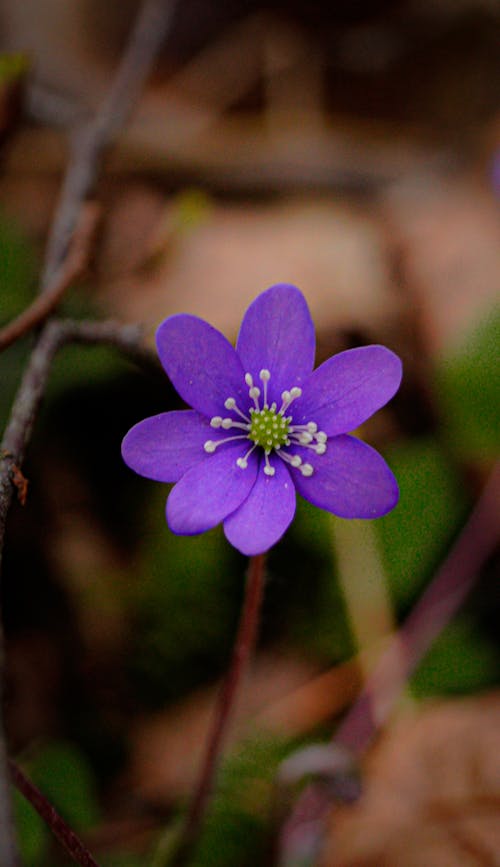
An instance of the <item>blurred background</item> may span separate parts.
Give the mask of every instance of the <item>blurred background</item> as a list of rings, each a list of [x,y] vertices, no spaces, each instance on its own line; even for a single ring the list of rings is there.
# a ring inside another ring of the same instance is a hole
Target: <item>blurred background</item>
[[[362,435],[385,455],[401,485],[401,503],[393,513],[372,523],[336,519],[301,502],[292,528],[270,555],[259,651],[238,706],[231,747],[194,865],[265,865],[275,809],[273,779],[281,760],[300,745],[329,737],[394,628],[405,618],[456,538],[498,455],[498,372],[500,229],[500,8],[497,0],[340,0],[322,3],[185,0],[178,4],[163,51],[130,122],[109,155],[95,194],[103,209],[87,280],[64,298],[63,314],[143,323],[150,347],[159,321],[179,310],[206,318],[234,340],[243,312],[254,297],[274,282],[293,282],[306,294],[318,331],[318,363],[336,351],[378,341],[402,356],[406,376],[396,398],[363,427]],[[89,844],[101,864],[111,867],[162,864],[160,835],[182,810],[199,763],[215,692],[227,665],[242,597],[246,564],[217,531],[187,540],[170,534],[163,519],[166,487],[138,478],[120,462],[120,441],[131,425],[148,415],[181,406],[166,377],[103,348],[69,347],[58,355],[25,467],[30,493],[24,509],[16,503],[9,518],[2,591],[7,647],[5,714],[11,751]],[[437,640],[408,686],[398,717],[368,760],[364,783],[376,795],[335,818],[325,866],[495,864],[500,845],[493,828],[500,795],[491,760],[498,747],[498,595],[493,562],[488,562],[464,608]],[[48,231],[68,157],[68,132],[101,104],[139,7],[136,0],[0,0],[0,322],[4,324],[27,305],[35,293]],[[26,867],[64,865],[64,857],[30,807],[18,799],[15,806]],[[32,343],[27,337],[2,353],[0,415],[3,427]],[[434,812],[429,841],[418,824],[434,797],[438,775],[442,811]]]

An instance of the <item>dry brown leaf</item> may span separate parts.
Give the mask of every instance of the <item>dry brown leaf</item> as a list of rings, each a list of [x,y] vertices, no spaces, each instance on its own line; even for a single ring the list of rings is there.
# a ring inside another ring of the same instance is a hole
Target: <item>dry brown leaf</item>
[[[424,338],[433,356],[459,342],[475,323],[482,320],[498,300],[500,289],[500,222],[498,218],[498,206],[492,194],[482,185],[464,178],[455,178],[453,185],[437,181],[431,186],[420,187],[417,178],[411,186],[397,190],[387,198],[387,210],[391,240],[401,253],[403,280],[410,288],[415,313],[419,316]]]
[[[367,759],[365,770],[365,792],[357,805],[336,810],[332,814],[328,841],[322,867],[462,867],[494,867],[500,863],[500,693],[475,698],[445,702],[400,718]]]
[[[103,289],[102,298],[109,313],[129,321],[142,321],[152,328],[169,315],[179,312],[193,313],[208,320],[230,337],[235,337],[244,310],[259,292],[276,282],[293,282],[303,290],[310,304],[313,317],[325,334],[332,329],[345,328],[373,334],[384,333],[399,316],[400,305],[397,294],[392,291],[382,234],[369,215],[340,202],[305,200],[277,205],[214,205],[205,221],[180,237],[156,272],[120,278]],[[128,244],[133,247],[134,222],[127,207],[119,206],[123,219],[115,221],[115,231],[123,236],[125,223]],[[143,227],[136,226],[137,246],[144,243]],[[112,271],[118,258],[108,257],[107,266]],[[116,242],[108,237],[108,252]]]

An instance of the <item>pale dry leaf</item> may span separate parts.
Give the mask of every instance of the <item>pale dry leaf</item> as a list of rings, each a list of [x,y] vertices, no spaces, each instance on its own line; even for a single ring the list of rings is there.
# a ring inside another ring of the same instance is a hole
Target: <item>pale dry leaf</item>
[[[333,810],[322,867],[465,867],[494,867],[500,863],[500,693],[478,697],[444,702],[401,717],[367,758],[364,770],[365,791],[358,805]]]

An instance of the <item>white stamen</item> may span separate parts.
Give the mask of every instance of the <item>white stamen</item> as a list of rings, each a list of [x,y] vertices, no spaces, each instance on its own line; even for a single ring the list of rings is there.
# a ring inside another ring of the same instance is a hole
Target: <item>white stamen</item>
[[[259,377],[263,384],[263,390],[264,408],[268,408],[267,395],[267,384],[271,377],[270,371],[266,369],[262,369],[259,374]]]
[[[316,435],[316,440],[321,443],[326,443],[327,441],[327,436],[325,432],[321,431],[319,431]]]
[[[229,410],[234,409],[236,405],[236,400],[232,397],[228,397],[230,398],[227,398],[224,404],[225,408]]]
[[[253,378],[251,374],[250,373],[246,373],[245,376],[245,381],[248,387],[252,387],[253,385]]]
[[[210,425],[214,428],[220,428],[222,424],[223,419],[219,416],[214,416],[210,421]]]
[[[205,451],[210,454],[214,453],[219,446],[232,441],[237,440],[244,439],[248,439],[248,437],[242,434],[215,441],[209,440],[205,442],[203,447]]]
[[[226,430],[232,427],[233,423],[233,419],[229,418],[226,418],[222,419],[221,423],[221,427]]]
[[[264,473],[269,476],[274,476],[275,474],[275,468],[270,465],[269,461],[268,452],[265,452],[264,456],[265,460]]]
[[[299,469],[303,476],[308,477],[309,477],[313,474],[314,470],[314,469],[311,464],[305,463],[299,467]]]
[[[286,452],[276,449],[277,454],[284,462],[289,464],[294,467],[300,467],[302,460],[300,456],[295,454],[296,455],[290,455]]]
[[[327,446],[324,442],[319,442],[315,447],[315,450],[318,455],[321,455],[327,452]]]
[[[248,459],[257,446],[257,444],[253,444],[253,445],[243,457],[237,459],[236,464],[242,469],[246,469],[248,466]]]
[[[249,390],[249,395],[253,400],[255,405],[255,409],[259,412],[260,412],[260,406],[258,398],[260,397],[260,389],[256,386],[252,386]]]
[[[283,414],[285,410],[289,407],[291,403],[302,395],[302,390],[300,387],[294,386],[290,391],[286,390],[282,392],[281,396],[282,400],[282,405],[279,411],[280,414]]]

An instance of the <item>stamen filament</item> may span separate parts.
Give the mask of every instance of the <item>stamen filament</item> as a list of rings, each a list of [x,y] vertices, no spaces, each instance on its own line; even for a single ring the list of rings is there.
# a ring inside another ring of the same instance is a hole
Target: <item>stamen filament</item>
[[[219,446],[232,441],[242,439],[248,439],[248,437],[241,435],[237,435],[225,438],[217,441],[209,440],[206,441],[203,446],[205,451],[210,454],[215,452],[215,451]]]
[[[246,469],[248,465],[248,458],[251,454],[257,447],[257,443],[255,443],[242,458],[237,458],[236,464],[242,469]]]
[[[269,452],[265,451],[264,455],[265,463],[264,469],[264,473],[269,476],[274,476],[275,474],[275,468],[270,465],[269,458]]]

